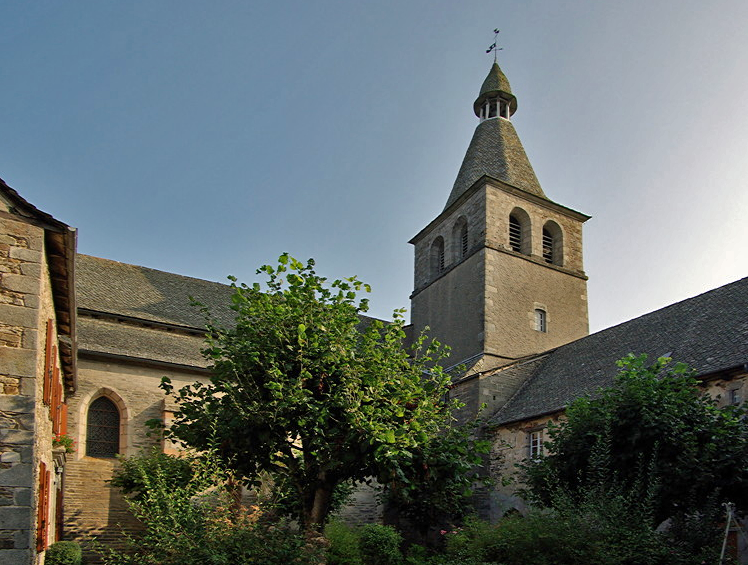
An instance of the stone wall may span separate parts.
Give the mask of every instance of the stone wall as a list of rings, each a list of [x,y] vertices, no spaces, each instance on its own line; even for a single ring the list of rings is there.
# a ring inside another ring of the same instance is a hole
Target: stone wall
[[[50,497],[47,532],[50,543],[55,539],[56,492],[60,485],[52,452],[52,426],[48,407],[42,402],[45,365],[45,347],[47,336],[47,320],[55,318],[51,287],[44,247],[44,229],[20,220],[0,216],[0,562],[15,563],[36,563],[36,530],[40,462],[50,471]],[[56,325],[52,323],[52,342],[57,344]],[[59,356],[54,362],[60,365]]]
[[[97,357],[89,353],[79,356],[77,393],[69,399],[69,433],[79,444],[78,452],[66,463],[65,490],[65,537],[88,544],[92,537],[112,547],[125,547],[122,529],[138,529],[140,525],[129,512],[121,494],[107,483],[118,463],[116,459],[86,456],[86,435],[88,408],[97,397],[105,396],[114,402],[120,413],[120,453],[125,456],[134,455],[153,446],[161,447],[160,438],[147,436],[146,421],[170,414],[165,407],[165,394],[158,386],[163,376],[169,376],[177,388],[202,378],[199,373],[151,366],[130,361]],[[90,551],[85,552],[90,560],[95,557]]]

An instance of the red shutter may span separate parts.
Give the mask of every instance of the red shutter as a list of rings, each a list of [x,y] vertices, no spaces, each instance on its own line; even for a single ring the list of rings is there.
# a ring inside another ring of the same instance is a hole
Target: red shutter
[[[43,386],[43,400],[46,405],[49,405],[51,400],[51,394],[52,374],[54,365],[56,358],[56,347],[53,343],[53,319],[48,319],[46,327],[45,367]]]
[[[59,369],[55,362],[52,383],[52,397],[50,409],[50,417],[52,421],[53,433],[56,435],[60,433],[60,408],[62,387],[60,381]]]
[[[39,485],[38,500],[36,548],[38,552],[44,551],[48,544],[48,528],[49,506],[49,489],[50,471],[47,470],[45,462],[40,462],[39,473]]]
[[[61,405],[60,432],[61,435],[67,435],[68,419],[68,406],[65,402]]]

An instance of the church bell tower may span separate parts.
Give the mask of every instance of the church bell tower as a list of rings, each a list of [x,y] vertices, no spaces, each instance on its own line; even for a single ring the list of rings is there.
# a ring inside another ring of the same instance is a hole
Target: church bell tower
[[[549,200],[542,189],[511,121],[517,109],[517,101],[503,72],[494,61],[472,108],[479,121],[443,211],[410,241],[415,247],[415,274],[411,305],[413,329],[417,333],[429,326],[429,335],[453,348],[446,365],[465,364],[470,374],[506,365],[527,356],[543,352],[588,335],[586,283],[582,257],[582,224],[590,217]]]

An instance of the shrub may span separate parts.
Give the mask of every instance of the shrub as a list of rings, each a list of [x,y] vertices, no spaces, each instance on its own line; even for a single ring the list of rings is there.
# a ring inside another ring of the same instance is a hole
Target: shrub
[[[375,524],[368,524],[360,528],[360,547],[364,565],[401,565],[403,561],[403,557],[400,547],[402,541],[402,537],[393,527]]]
[[[338,520],[332,520],[326,526],[324,532],[329,544],[327,555],[329,565],[363,565],[361,551],[359,545],[360,540],[357,530],[345,524]]]
[[[82,562],[82,552],[78,543],[71,541],[60,541],[51,545],[47,550],[45,556],[45,565],[80,565]]]

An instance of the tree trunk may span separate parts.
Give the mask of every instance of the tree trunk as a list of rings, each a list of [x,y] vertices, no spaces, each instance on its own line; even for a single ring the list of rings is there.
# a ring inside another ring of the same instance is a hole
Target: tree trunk
[[[321,532],[321,531],[330,509],[332,501],[332,494],[335,486],[327,483],[321,483],[309,491],[307,496],[304,497],[303,520],[304,522],[303,527],[308,532]]]

